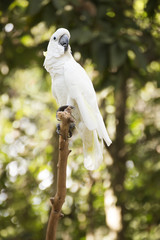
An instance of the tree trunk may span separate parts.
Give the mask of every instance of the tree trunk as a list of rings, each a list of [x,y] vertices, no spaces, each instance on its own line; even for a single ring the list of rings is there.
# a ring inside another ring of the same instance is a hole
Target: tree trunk
[[[108,167],[110,168],[111,178],[111,185],[115,195],[117,198],[117,204],[115,204],[121,208],[122,224],[122,228],[118,234],[117,239],[118,240],[124,240],[125,238],[124,234],[126,226],[124,221],[123,218],[125,210],[124,199],[123,197],[125,192],[124,187],[124,183],[126,171],[126,151],[124,139],[125,136],[126,126],[125,118],[126,112],[127,88],[127,76],[126,79],[120,82],[120,86],[118,88],[115,92],[116,118],[116,138],[114,143],[112,144],[111,149],[111,153],[113,158],[113,162],[112,166]]]

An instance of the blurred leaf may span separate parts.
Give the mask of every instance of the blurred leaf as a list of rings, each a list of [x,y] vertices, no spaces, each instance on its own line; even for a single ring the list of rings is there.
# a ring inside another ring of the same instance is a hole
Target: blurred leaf
[[[93,38],[95,37],[93,32],[89,29],[85,27],[81,29],[75,29],[71,31],[72,39],[71,37],[72,42],[76,42],[75,41],[79,42],[80,45],[87,44],[85,43],[90,43]]]
[[[52,0],[53,5],[58,9],[64,8],[63,7],[66,5],[66,1],[64,0],[58,1],[60,0]]]
[[[152,0],[148,0],[146,6],[145,10],[146,10],[149,16],[149,17],[153,17],[157,10],[160,4],[160,1],[159,0],[155,0],[153,4],[153,1]]]
[[[136,59],[139,67],[144,68],[142,69],[146,69],[146,63],[147,65],[146,60],[144,54],[142,53],[139,47],[140,46],[134,45],[132,45],[131,48],[135,53],[136,55]]]
[[[121,66],[123,64],[126,59],[126,52],[125,50],[120,48],[116,42],[115,44],[113,44],[110,48],[110,64],[111,68],[117,68]]]
[[[102,32],[100,37],[101,37],[102,42],[108,44],[110,44],[114,42],[115,38],[115,37],[110,34]]]
[[[37,14],[40,10],[42,8],[42,4],[44,0],[29,0],[29,13],[32,15]]]

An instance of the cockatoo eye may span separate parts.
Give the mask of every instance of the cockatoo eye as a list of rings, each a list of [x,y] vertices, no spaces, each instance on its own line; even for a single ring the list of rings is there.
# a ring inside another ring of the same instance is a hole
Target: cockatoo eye
[[[55,40],[56,40],[56,37],[52,38]]]

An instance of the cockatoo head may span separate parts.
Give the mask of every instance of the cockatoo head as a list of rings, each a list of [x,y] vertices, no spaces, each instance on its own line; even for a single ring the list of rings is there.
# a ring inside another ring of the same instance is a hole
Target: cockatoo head
[[[68,30],[64,28],[60,28],[51,36],[47,49],[46,58],[49,59],[53,57],[58,58],[60,57],[66,52],[70,49],[69,44],[70,34]]]

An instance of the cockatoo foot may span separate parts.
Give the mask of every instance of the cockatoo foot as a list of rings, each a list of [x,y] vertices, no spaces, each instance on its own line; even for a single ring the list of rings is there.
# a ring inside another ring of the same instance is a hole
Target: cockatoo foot
[[[72,109],[74,109],[74,107],[69,105],[66,105],[59,107],[56,113],[56,117],[59,122],[61,120],[59,119],[57,114],[58,112],[62,112],[65,111],[66,108],[69,107]],[[75,124],[74,123],[70,123],[68,135],[68,138],[71,138],[72,136],[73,131],[75,127]],[[57,135],[61,135],[60,130],[60,124],[57,124],[57,127],[56,132],[59,134]]]
[[[60,135],[61,135],[60,130],[60,124],[57,124],[56,129],[57,134]]]
[[[68,138],[71,138],[72,136],[73,131],[75,127],[75,124],[74,123],[70,123],[68,135]],[[57,126],[56,131],[58,135],[61,135],[60,126],[60,124],[57,124]]]
[[[68,138],[71,138],[72,136],[73,130],[74,132],[75,124],[74,123],[70,123],[69,129]]]

